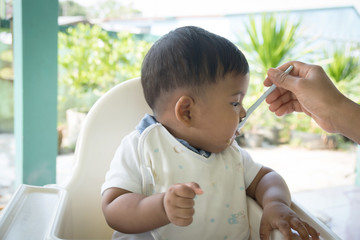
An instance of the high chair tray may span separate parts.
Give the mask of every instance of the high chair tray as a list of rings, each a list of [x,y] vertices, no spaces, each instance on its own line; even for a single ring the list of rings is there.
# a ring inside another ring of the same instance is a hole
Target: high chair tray
[[[11,239],[44,239],[53,221],[59,207],[64,202],[66,195],[66,191],[59,188],[45,187],[41,187],[25,185],[21,185],[16,192],[6,208],[3,211],[0,216],[0,239],[4,240]]]

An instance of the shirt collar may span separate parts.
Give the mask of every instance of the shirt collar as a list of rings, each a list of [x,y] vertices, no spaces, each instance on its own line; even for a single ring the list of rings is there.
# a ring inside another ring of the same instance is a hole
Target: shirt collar
[[[136,129],[140,134],[148,127],[154,124],[158,123],[154,116],[148,115],[150,114],[145,114],[145,115],[137,126]],[[186,147],[194,152],[207,158],[211,155],[211,153],[201,149],[198,149],[192,146],[186,141],[182,139],[179,139],[177,138],[178,141]]]

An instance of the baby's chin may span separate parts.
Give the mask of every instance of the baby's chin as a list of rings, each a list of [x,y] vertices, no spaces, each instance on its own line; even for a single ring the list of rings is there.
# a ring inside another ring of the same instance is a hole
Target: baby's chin
[[[221,142],[217,142],[217,143],[211,146],[207,146],[203,148],[200,147],[200,149],[202,149],[208,152],[214,153],[218,153],[222,152],[228,148],[228,147],[232,145],[235,140],[235,139],[238,135],[238,131],[236,131],[236,133],[231,137],[226,140],[221,140]]]

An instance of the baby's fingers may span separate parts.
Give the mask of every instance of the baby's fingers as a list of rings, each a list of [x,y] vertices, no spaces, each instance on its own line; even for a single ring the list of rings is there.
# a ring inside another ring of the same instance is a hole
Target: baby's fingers
[[[186,226],[192,223],[195,211],[194,207],[195,203],[194,198],[197,194],[201,194],[203,193],[199,185],[193,182],[191,183],[181,184],[177,184],[170,186],[168,190],[165,194],[164,201],[164,208],[170,222],[176,225],[181,226]]]
[[[308,240],[310,239],[308,230],[307,229],[303,223],[303,222],[296,218],[294,218],[290,220],[291,227],[296,231],[297,231],[300,236],[302,240]]]
[[[315,229],[305,222],[300,221],[302,220],[297,219],[293,219],[291,222],[292,228],[298,232],[302,240],[312,239],[313,240],[319,240],[319,234]],[[311,239],[310,237],[311,235]]]
[[[176,197],[172,199],[168,199],[171,200],[168,202],[175,207],[180,208],[186,209],[193,208],[195,204],[195,203],[194,199],[190,198],[178,197]]]
[[[317,231],[315,229],[305,222],[304,222],[297,218],[292,218],[289,222],[289,223],[285,221],[280,224],[279,225],[279,229],[282,233],[284,235],[284,239],[292,239],[291,236],[293,236],[291,229],[295,230],[298,233],[302,240],[319,240],[319,235]]]
[[[287,221],[279,221],[278,226],[279,231],[282,233],[283,237],[284,240],[291,240],[293,235],[291,229],[291,227]]]
[[[204,193],[200,187],[197,183],[191,182],[190,183],[180,184],[176,184],[171,186],[168,190],[168,191],[172,193],[178,197],[185,198],[193,199],[196,195]]]
[[[273,229],[270,224],[261,222],[260,231],[260,239],[263,240],[269,240],[270,236],[271,233]]]
[[[187,198],[193,198],[195,195],[194,191],[190,188],[184,184],[176,184],[169,187],[167,192],[171,195],[173,196]]]
[[[187,226],[191,224],[193,220],[193,217],[195,210],[192,208],[188,209],[178,209],[169,219],[172,223],[178,226]]]
[[[203,190],[201,189],[200,185],[194,182],[192,182],[184,184],[189,187],[193,190],[196,195],[200,195],[203,194]]]

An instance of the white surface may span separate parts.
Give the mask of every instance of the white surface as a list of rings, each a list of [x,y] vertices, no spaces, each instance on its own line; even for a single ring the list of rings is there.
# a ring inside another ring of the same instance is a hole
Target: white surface
[[[21,185],[15,196],[4,211],[0,219],[0,239],[4,240],[27,239],[44,239],[45,236],[52,222],[56,212],[65,197],[65,192],[62,190],[54,188],[36,187],[25,185]]]

